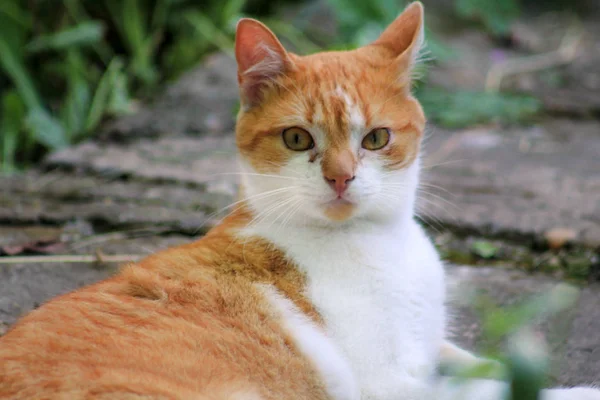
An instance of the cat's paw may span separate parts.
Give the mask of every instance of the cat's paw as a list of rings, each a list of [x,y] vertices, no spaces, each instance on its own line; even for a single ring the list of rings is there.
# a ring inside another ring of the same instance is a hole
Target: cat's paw
[[[545,390],[543,394],[542,400],[600,400],[600,390],[592,388],[573,388],[569,389],[555,389]]]

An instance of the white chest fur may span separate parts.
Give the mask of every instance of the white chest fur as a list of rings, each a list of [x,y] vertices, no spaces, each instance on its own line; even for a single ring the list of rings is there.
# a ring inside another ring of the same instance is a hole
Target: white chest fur
[[[296,333],[292,321],[288,324],[290,330],[307,354],[324,374],[332,375],[331,371],[348,370],[335,364],[347,362],[356,382],[348,383],[349,387],[357,385],[360,389],[362,399],[384,399],[398,394],[403,379],[426,379],[435,367],[437,352],[443,338],[444,316],[443,304],[444,298],[443,270],[434,249],[418,225],[411,220],[401,224],[389,225],[383,229],[366,226],[343,230],[317,230],[313,228],[276,228],[258,225],[247,230],[244,234],[259,235],[271,241],[288,255],[307,275],[306,295],[313,302],[325,321],[327,333],[300,337],[305,330],[299,329]],[[322,345],[336,349],[341,353],[341,357],[317,357],[308,350]],[[349,379],[347,373],[343,372],[338,380]],[[345,396],[335,396],[339,398],[352,398]]]

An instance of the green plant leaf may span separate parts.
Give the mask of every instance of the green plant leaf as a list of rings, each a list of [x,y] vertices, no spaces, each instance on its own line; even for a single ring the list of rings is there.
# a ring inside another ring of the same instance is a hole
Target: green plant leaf
[[[68,91],[64,103],[62,111],[62,117],[70,142],[84,132],[85,124],[89,111],[91,99],[91,89],[89,84],[85,79],[82,74],[80,63],[82,63],[78,54],[74,51],[70,51],[67,57],[68,72],[67,77],[67,81]]]
[[[146,37],[147,37],[146,30],[145,10],[139,1],[140,0],[120,0],[123,6],[122,10],[123,26],[126,34],[127,40],[131,50],[135,53],[138,48],[145,46],[144,42]]]
[[[486,336],[493,339],[497,339],[508,334],[512,333],[536,320],[554,315],[564,310],[571,308],[577,301],[579,294],[578,289],[568,284],[560,284],[551,290],[535,297],[517,306],[493,309],[493,307],[486,307],[490,310],[483,315],[483,325]]]
[[[264,21],[273,31],[277,36],[290,42],[300,53],[304,54],[316,52],[323,49],[313,42],[300,30],[289,24],[282,22],[277,19],[266,19]]]
[[[111,93],[114,87],[117,83],[117,78],[123,67],[123,63],[119,58],[115,58],[110,64],[97,86],[95,91],[87,118],[84,130],[87,134],[97,127],[108,110]]]
[[[221,6],[221,13],[219,21],[224,25],[222,26],[227,26],[227,23],[235,19],[238,19],[242,12],[242,10],[247,1],[248,0],[227,0],[224,5]]]
[[[160,30],[164,30],[166,25],[171,8],[173,4],[170,0],[156,0],[154,9],[152,13],[152,17],[150,26],[151,30],[155,32]]]
[[[168,48],[162,55],[161,59],[162,65],[166,75],[170,77],[175,77],[179,75],[196,64],[201,57],[212,45],[208,42],[200,39],[191,26],[189,28],[190,31],[182,29],[175,38],[173,45]]]
[[[541,110],[541,101],[526,95],[469,91],[461,91],[451,92],[443,89],[428,87],[424,87],[416,93],[430,120],[449,128],[458,128],[491,122],[518,123],[533,117]]]
[[[22,123],[25,113],[25,107],[17,91],[12,90],[5,93],[2,97],[2,105],[0,131],[0,147],[2,158],[2,171],[7,172],[11,171],[15,169],[15,160],[18,147]]]
[[[20,8],[17,2],[6,1],[2,1],[0,4],[0,14],[11,20],[25,29],[28,30],[31,26],[32,21],[31,14],[24,10]]]
[[[199,35],[214,45],[222,51],[232,54],[232,49],[234,44],[232,39],[218,27],[214,23],[208,16],[201,12],[197,11],[193,11],[189,13],[186,13],[184,17]]]
[[[5,72],[10,77],[28,108],[32,109],[41,107],[41,102],[38,93],[22,59],[19,56],[19,51],[10,46],[9,42],[5,41],[0,34],[0,65]]]
[[[74,26],[66,28],[58,32],[38,36],[27,45],[27,50],[32,53],[50,50],[63,50],[71,48],[90,45],[98,43],[102,39],[104,31],[102,23],[97,21],[86,21]]]
[[[54,117],[47,111],[42,108],[37,108],[30,111],[27,116],[25,122],[27,128],[40,143],[51,149],[58,149],[66,147],[69,143],[66,130],[60,121]]]
[[[498,252],[499,248],[490,242],[481,240],[480,240],[474,242],[471,247],[471,249],[474,253],[480,257],[487,259],[493,258]]]
[[[339,25],[341,37],[340,38],[343,43],[351,43],[356,46],[364,44],[383,31],[383,29],[397,17],[404,8],[407,2],[400,0],[382,0],[374,1],[352,0],[327,0],[334,12],[336,20]]]
[[[131,56],[128,65],[128,69],[147,87],[154,85],[159,77],[153,58],[158,46],[159,41],[156,36],[148,31],[148,27],[149,3],[136,0],[105,0],[105,3],[111,14],[111,18],[118,30],[124,44]]]
[[[130,99],[127,82],[127,75],[120,70],[115,73],[112,82],[112,89],[109,97],[107,109],[108,112],[113,115],[118,115],[128,113],[130,110]]]
[[[490,0],[456,0],[455,8],[459,16],[468,19],[480,20],[491,33],[498,36],[508,34],[512,21],[520,15],[520,9],[519,0],[504,0],[500,1]]]
[[[538,400],[540,392],[544,386],[548,364],[545,347],[542,341],[529,329],[523,329],[511,338],[510,342],[508,362],[508,369],[510,377],[510,400]]]

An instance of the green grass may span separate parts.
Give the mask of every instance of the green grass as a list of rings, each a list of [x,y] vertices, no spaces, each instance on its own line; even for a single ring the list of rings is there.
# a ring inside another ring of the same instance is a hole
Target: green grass
[[[424,87],[416,93],[425,111],[431,121],[439,125],[450,128],[460,128],[480,124],[495,122],[510,124],[522,123],[532,118],[540,112],[542,107],[540,101],[528,95],[504,93],[491,93],[480,91],[451,91],[439,88]]]

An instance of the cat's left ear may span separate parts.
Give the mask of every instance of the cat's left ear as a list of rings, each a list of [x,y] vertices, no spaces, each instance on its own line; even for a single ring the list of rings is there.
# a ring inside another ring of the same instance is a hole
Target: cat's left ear
[[[418,1],[410,4],[406,8],[385,30],[373,44],[385,47],[392,55],[401,71],[406,72],[410,75],[414,67],[418,60],[419,54],[424,44],[424,11],[422,3]]]
[[[293,67],[292,61],[284,48],[275,35],[264,25],[255,19],[244,18],[239,21],[237,26],[235,46],[235,54],[238,65],[238,81],[240,88],[242,104],[247,107],[258,104],[261,100],[266,89],[281,75]]]

